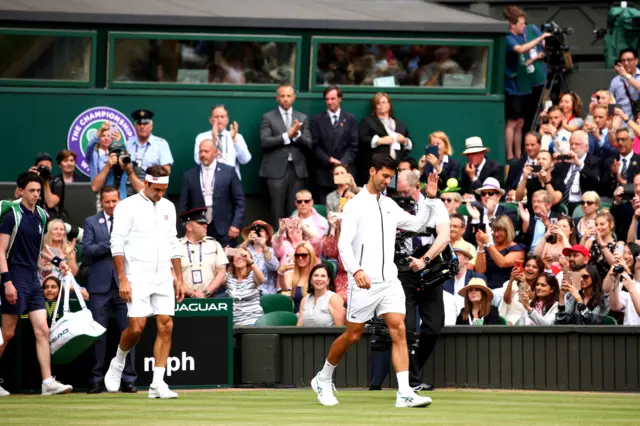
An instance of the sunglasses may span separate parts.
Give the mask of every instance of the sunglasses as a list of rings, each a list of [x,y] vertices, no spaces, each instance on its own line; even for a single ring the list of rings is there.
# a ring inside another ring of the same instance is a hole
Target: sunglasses
[[[296,200],[296,204],[304,204],[302,203],[307,204],[309,203],[313,200],[309,199],[302,199],[300,200]]]
[[[581,205],[588,205],[590,206],[596,204],[596,202],[595,201],[587,200],[583,200],[579,203],[581,203]]]
[[[454,202],[454,199],[452,198],[441,198],[441,201],[445,203],[450,203]]]
[[[500,193],[496,192],[488,191],[490,192],[480,192],[480,196],[482,197],[498,195]]]
[[[591,278],[592,277],[588,274],[583,274],[582,276],[581,274],[581,279],[586,280]]]
[[[309,254],[307,253],[295,253],[294,256],[297,259],[305,258],[309,256]]]

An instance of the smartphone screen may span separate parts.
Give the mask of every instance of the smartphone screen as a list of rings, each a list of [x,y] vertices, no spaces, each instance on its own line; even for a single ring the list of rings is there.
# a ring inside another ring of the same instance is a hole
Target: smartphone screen
[[[577,272],[571,271],[567,274],[568,281],[570,282],[571,286],[572,285],[578,290],[582,289],[581,288],[581,274]]]
[[[614,104],[609,104],[608,107],[608,114],[609,116],[613,116],[615,112],[616,105]]]
[[[617,242],[616,244],[616,248],[615,250],[617,255],[623,256],[624,252],[624,248],[625,246],[624,242]]]
[[[587,223],[587,228],[595,228],[595,220],[588,220]]]
[[[434,157],[438,157],[438,147],[436,146],[429,145],[425,147],[425,155],[429,155],[430,154],[436,156]]]
[[[523,269],[523,261],[516,261],[514,265],[514,267],[522,271]]]
[[[558,219],[556,218],[550,218],[550,224],[553,225],[557,225],[558,221]]]

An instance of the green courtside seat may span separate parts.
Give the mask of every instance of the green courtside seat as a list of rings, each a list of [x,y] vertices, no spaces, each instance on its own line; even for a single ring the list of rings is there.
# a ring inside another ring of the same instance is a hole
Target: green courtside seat
[[[506,325],[504,326],[508,325],[508,323],[506,319],[504,317],[500,316],[500,321],[501,325]]]
[[[326,259],[322,261],[323,264],[327,266],[327,267],[331,273],[334,279],[336,278],[338,269],[337,263],[338,262],[332,259]]]
[[[313,208],[317,211],[316,212],[326,218],[327,218],[327,209],[326,205],[322,204],[314,204]]]
[[[273,312],[289,312],[293,313],[294,309],[294,305],[293,301],[291,297],[280,294],[269,294],[263,295],[260,299],[260,303],[263,310],[265,314]]]
[[[605,316],[603,320],[603,325],[618,325],[616,319],[610,316]]]
[[[267,313],[262,316],[256,321],[255,326],[258,327],[290,326],[296,326],[298,319],[297,315],[291,312],[277,311],[279,312],[273,312]]]

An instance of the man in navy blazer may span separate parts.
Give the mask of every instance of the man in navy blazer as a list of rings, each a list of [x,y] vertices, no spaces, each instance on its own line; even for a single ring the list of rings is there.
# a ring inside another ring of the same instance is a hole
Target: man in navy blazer
[[[95,321],[107,328],[111,312],[115,313],[115,317],[120,333],[128,327],[127,307],[125,302],[119,296],[119,284],[117,274],[114,269],[110,245],[110,233],[113,225],[114,215],[114,210],[120,199],[119,190],[112,186],[104,186],[100,192],[100,203],[103,209],[96,214],[85,219],[84,224],[84,235],[82,240],[83,254],[83,263],[89,266],[87,289],[90,295],[89,307]],[[100,393],[106,390],[104,386],[105,360],[107,339],[106,333],[94,343],[94,350],[95,362],[90,377],[91,387],[88,393]],[[132,349],[127,355],[121,386],[121,392],[133,393],[137,392],[134,383],[137,378],[134,361],[134,350]]]
[[[469,270],[468,270],[467,266],[472,257],[470,253],[463,249],[454,247],[454,251],[458,257],[459,265],[459,271],[456,277],[450,279],[443,283],[443,290],[455,296],[457,293],[455,285],[456,281],[463,282],[462,287],[466,286],[472,278],[480,278],[486,281],[485,275]],[[460,288],[457,289],[459,292]]]
[[[355,176],[354,160],[358,149],[358,122],[354,115],[341,109],[342,91],[338,86],[328,86],[323,93],[327,110],[313,116],[311,120],[311,133],[314,157],[317,161],[312,169],[314,176],[314,200],[320,204],[325,204],[326,195],[336,189],[333,178],[333,167],[340,164],[345,165],[353,176]]]
[[[207,235],[217,240],[223,247],[229,245],[232,240],[238,237],[244,223],[246,202],[243,187],[233,167],[216,161],[218,153],[213,140],[203,140],[200,144],[200,165],[185,172],[183,176],[180,198],[179,213],[181,214],[192,209],[206,207],[208,224]]]

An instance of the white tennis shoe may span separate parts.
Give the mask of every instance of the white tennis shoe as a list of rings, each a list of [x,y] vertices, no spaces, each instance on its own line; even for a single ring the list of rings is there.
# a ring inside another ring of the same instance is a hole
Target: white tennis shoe
[[[421,396],[417,395],[413,390],[405,394],[397,393],[397,395],[395,407],[400,408],[407,408],[426,407],[432,404],[432,399],[428,397]]]
[[[316,392],[318,400],[322,405],[327,406],[336,406],[339,402],[335,397],[333,393],[335,387],[331,380],[322,380],[317,375],[311,380],[311,385],[312,389]]]
[[[153,384],[149,387],[148,398],[153,399],[174,399],[178,398],[178,394],[170,390],[167,384],[163,382],[157,385]]]
[[[116,362],[115,356],[111,361],[108,371],[105,375],[104,380],[105,387],[108,392],[118,392],[120,388],[124,365],[121,365]]]
[[[10,393],[0,386],[0,397],[10,396]]]
[[[41,394],[46,396],[51,395],[66,394],[72,392],[73,388],[71,385],[65,385],[61,383],[54,378],[53,381],[47,384],[42,383],[41,390]]]

